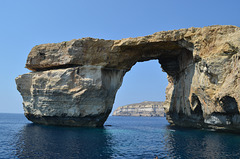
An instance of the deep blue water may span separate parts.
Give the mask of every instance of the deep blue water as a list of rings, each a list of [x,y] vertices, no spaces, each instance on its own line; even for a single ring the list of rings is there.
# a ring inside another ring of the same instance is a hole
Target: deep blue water
[[[39,158],[43,159],[54,158],[58,159],[79,158],[87,159],[92,158],[96,159],[103,158],[128,158],[132,159],[136,158],[147,158],[152,159],[157,156],[160,158],[190,158],[240,158],[240,135],[236,134],[224,133],[190,129],[177,129],[170,128],[165,118],[155,117],[109,117],[104,128],[82,128],[47,126],[37,125],[30,122],[21,114],[0,114],[0,158]]]

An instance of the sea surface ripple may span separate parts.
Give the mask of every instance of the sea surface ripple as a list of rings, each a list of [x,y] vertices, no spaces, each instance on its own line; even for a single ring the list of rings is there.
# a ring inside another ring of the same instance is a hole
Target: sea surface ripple
[[[203,130],[171,128],[164,117],[120,117],[112,116],[108,119],[103,128],[85,128],[69,127],[47,126],[34,124],[30,122],[21,114],[0,114],[0,159],[17,158],[42,158],[46,159],[50,158],[65,159],[84,158],[82,159],[101,158],[106,159],[111,158],[152,159],[156,157],[161,158],[176,158],[183,159],[204,158],[240,158],[240,135],[236,134],[214,132]]]

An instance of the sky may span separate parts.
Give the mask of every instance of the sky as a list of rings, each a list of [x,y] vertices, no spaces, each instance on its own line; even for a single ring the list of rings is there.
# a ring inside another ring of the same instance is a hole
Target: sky
[[[200,0],[202,1],[186,0],[182,1],[178,0],[85,0],[37,0],[33,1],[29,0],[1,0],[0,7],[0,66],[1,70],[0,85],[0,113],[23,113],[22,102],[22,98],[16,88],[15,79],[19,75],[30,72],[25,67],[27,56],[32,48],[36,45],[47,43],[56,43],[86,37],[90,37],[104,39],[119,39],[149,35],[161,31],[193,27],[201,27],[213,25],[235,25],[240,27],[240,0]],[[163,73],[160,66],[157,61],[148,61],[141,63],[137,63],[124,77],[122,86],[117,93],[113,109],[123,105],[145,101],[165,101],[165,89],[167,85],[166,73]]]

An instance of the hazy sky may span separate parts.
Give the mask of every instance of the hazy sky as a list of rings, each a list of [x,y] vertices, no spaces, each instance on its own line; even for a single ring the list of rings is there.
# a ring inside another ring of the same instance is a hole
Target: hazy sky
[[[1,72],[0,85],[0,112],[19,113],[23,113],[22,104],[22,99],[19,93],[16,89],[15,78],[20,75],[31,71],[24,68],[28,53],[36,45],[46,43],[54,43],[87,37],[107,39],[118,39],[148,35],[160,31],[193,27],[202,27],[212,25],[233,25],[240,26],[240,0],[203,0],[199,1],[189,0],[103,0],[63,0],[1,0],[0,7],[0,50],[1,54],[0,63]],[[167,84],[166,74],[161,72],[161,68],[157,61],[148,61],[150,62],[139,63],[134,66],[131,71],[126,74],[122,86],[117,94],[114,107],[120,106],[131,103],[141,102],[146,100],[157,101],[165,99],[165,88]]]

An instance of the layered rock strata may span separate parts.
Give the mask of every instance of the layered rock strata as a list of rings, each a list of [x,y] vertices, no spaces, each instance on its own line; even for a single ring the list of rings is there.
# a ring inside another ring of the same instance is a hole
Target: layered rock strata
[[[156,102],[146,101],[144,102],[132,104],[127,105],[119,107],[113,112],[113,116],[136,116],[153,117],[164,117],[165,115],[164,107],[163,102]]]
[[[121,85],[123,76],[136,63],[158,58],[162,68],[168,75],[168,79],[169,83],[166,90],[166,97],[165,108],[168,121],[173,125],[189,127],[223,129],[225,130],[240,131],[240,123],[239,107],[240,99],[240,77],[239,73],[240,69],[240,28],[233,26],[210,26],[202,28],[193,28],[158,32],[152,35],[141,37],[118,40],[109,40],[86,38],[53,44],[46,44],[35,46],[31,51],[27,60],[26,67],[34,72],[19,76],[16,80],[17,87],[23,97],[23,105],[26,117],[36,123],[60,125],[81,126],[102,126],[111,111],[116,92]]]

